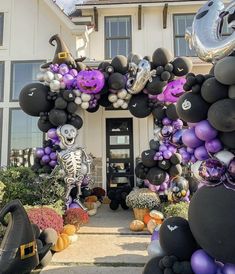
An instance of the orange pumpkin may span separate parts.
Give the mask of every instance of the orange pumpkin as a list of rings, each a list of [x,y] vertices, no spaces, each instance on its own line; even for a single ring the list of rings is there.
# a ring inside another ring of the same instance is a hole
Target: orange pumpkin
[[[52,246],[51,250],[57,252],[59,252],[63,250],[69,246],[70,241],[68,235],[64,233],[61,233],[61,235],[60,233],[57,241],[55,245],[53,246]]]
[[[94,195],[92,196],[87,196],[89,197],[85,198],[85,202],[92,202],[90,203],[94,202],[97,202],[98,200],[98,198]]]
[[[144,216],[144,222],[146,226],[148,223],[152,218],[149,214],[150,213],[146,213]]]
[[[63,229],[62,233],[64,233],[68,235],[69,236],[71,236],[75,234],[76,232],[76,227],[74,225],[68,224],[64,226]]]

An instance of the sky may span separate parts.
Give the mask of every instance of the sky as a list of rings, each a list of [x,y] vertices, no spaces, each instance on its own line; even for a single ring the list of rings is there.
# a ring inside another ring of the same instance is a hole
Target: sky
[[[57,4],[64,9],[66,13],[69,13],[74,10],[75,6],[75,4],[80,4],[86,0],[56,0]]]

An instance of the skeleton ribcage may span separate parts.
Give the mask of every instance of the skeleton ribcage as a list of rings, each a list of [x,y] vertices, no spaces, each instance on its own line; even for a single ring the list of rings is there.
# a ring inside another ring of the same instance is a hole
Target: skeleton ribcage
[[[65,172],[67,176],[69,176],[75,178],[78,176],[81,170],[82,158],[82,152],[81,150],[77,150],[73,151],[69,150],[67,151],[63,151],[63,154],[59,153],[59,158]]]

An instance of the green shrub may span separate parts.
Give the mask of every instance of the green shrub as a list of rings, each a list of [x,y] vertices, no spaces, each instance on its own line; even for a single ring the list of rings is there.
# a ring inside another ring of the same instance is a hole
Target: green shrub
[[[162,205],[162,211],[165,217],[166,218],[176,216],[181,217],[187,219],[188,219],[188,215],[189,203],[183,202],[178,202],[180,203],[175,203],[167,204],[167,203]]]

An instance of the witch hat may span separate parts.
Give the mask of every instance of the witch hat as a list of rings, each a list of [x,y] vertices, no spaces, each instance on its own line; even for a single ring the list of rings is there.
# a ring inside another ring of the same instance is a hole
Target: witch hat
[[[70,67],[72,68],[76,68],[77,67],[76,62],[71,53],[65,42],[64,42],[58,34],[55,34],[50,38],[49,43],[53,46],[55,46],[54,41],[56,42],[56,50],[52,62],[47,63],[42,65],[41,68],[47,68],[51,65],[49,64],[62,64],[62,63],[66,64]]]
[[[30,273],[39,263],[38,253],[37,253],[35,237],[33,232],[32,227],[26,212],[23,206],[19,200],[13,200],[2,208],[0,212],[0,222],[4,225],[8,227],[0,247],[0,274],[21,274]],[[4,220],[4,217],[10,212],[10,220],[8,226]]]

